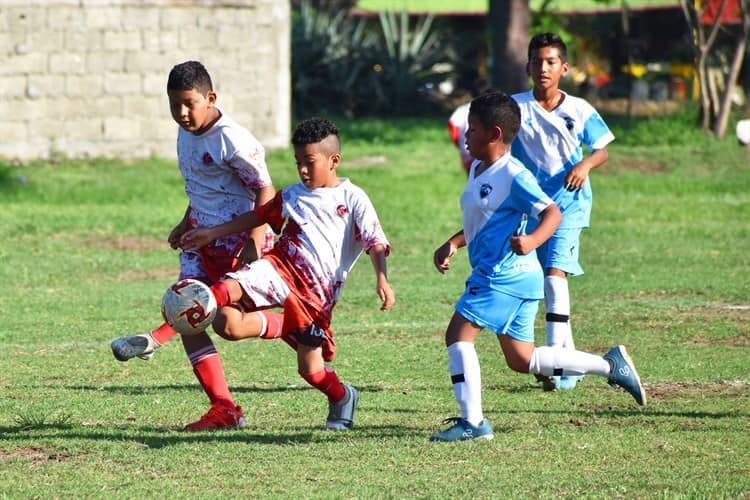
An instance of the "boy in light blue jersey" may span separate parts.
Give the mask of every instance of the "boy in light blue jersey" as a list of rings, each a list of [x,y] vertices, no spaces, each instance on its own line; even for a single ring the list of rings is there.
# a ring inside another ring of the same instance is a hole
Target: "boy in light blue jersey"
[[[640,405],[645,404],[646,396],[634,366],[623,346],[616,346],[602,357],[558,346],[534,347],[534,319],[544,291],[543,271],[534,251],[555,232],[562,218],[561,212],[551,198],[544,193],[530,172],[510,154],[510,145],[520,128],[520,111],[516,102],[504,93],[494,92],[475,98],[471,104],[466,139],[467,147],[475,160],[471,166],[467,183],[461,198],[463,228],[434,252],[434,266],[443,274],[450,268],[450,261],[460,247],[467,246],[472,272],[466,282],[466,289],[458,301],[445,335],[449,359],[449,371],[456,400],[461,410],[461,417],[448,418],[444,423],[454,423],[449,428],[430,437],[430,441],[456,441],[472,439],[492,439],[494,435],[491,425],[482,413],[480,368],[474,342],[481,329],[488,329],[496,333],[508,366],[515,371],[550,376],[593,374],[607,377],[610,384],[624,387]],[[528,217],[538,220],[533,231],[526,233]]]
[[[533,37],[529,44],[527,70],[534,83],[533,90],[513,95],[521,110],[521,124],[519,133],[512,145],[512,153],[533,173],[544,192],[553,199],[563,213],[563,219],[554,235],[536,251],[545,273],[546,336],[548,345],[575,349],[570,324],[570,301],[567,277],[584,274],[579,262],[579,242],[582,229],[589,227],[592,202],[592,193],[589,177],[590,170],[603,164],[608,158],[606,147],[615,137],[593,107],[583,99],[567,94],[558,88],[560,80],[569,70],[565,44],[559,36],[551,33],[543,33]],[[579,377],[556,377],[541,379],[544,390],[574,389]],[[583,144],[591,153],[584,157]]]

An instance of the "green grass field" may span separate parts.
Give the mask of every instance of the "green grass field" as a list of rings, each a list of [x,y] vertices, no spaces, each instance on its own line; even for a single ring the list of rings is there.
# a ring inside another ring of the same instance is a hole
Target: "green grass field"
[[[572,281],[573,325],[578,348],[598,353],[623,342],[635,360],[651,400],[644,409],[594,375],[586,378],[574,392],[543,393],[529,376],[510,372],[491,333],[480,337],[478,348],[483,370],[484,408],[497,433],[493,442],[430,444],[426,439],[457,411],[449,381],[442,335],[468,270],[464,253],[445,277],[432,269],[431,252],[459,227],[458,197],[465,179],[442,119],[342,121],[344,158],[340,173],[368,190],[394,247],[388,266],[398,302],[390,313],[380,313],[369,260],[362,259],[351,276],[333,320],[340,352],[334,364],[343,380],[362,389],[355,431],[348,433],[325,433],[326,400],[297,377],[294,354],[280,341],[216,342],[237,402],[244,407],[249,426],[244,431],[188,434],[179,430],[208,408],[178,341],[165,345],[151,361],[116,362],[108,349],[112,338],[158,325],[160,294],[177,276],[177,256],[164,242],[186,205],[177,167],[172,161],[116,162],[101,161],[0,168],[0,305],[5,317],[0,332],[0,498],[558,498],[747,498],[750,494],[750,255],[750,152],[729,141],[714,143],[695,132],[661,121],[615,124],[617,139],[607,165],[594,174],[595,205],[592,228],[583,237],[582,261],[587,274]],[[291,153],[287,150],[268,155],[277,187],[297,180]],[[538,339],[543,342],[543,324],[539,320]]]

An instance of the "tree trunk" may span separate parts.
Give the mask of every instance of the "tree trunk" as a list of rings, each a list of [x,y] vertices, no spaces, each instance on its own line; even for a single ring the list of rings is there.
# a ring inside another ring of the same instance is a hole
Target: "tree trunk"
[[[528,0],[489,0],[489,26],[492,43],[492,65],[491,78],[493,86],[497,89],[510,94],[523,91],[529,89],[529,82],[526,70],[531,15]]]
[[[745,6],[742,10],[743,17],[742,32],[738,36],[737,42],[735,47],[733,61],[728,75],[726,79],[726,87],[719,112],[716,119],[714,130],[715,136],[720,139],[724,138],[731,112],[732,100],[738,77],[746,54],[748,37],[750,34],[750,13]]]

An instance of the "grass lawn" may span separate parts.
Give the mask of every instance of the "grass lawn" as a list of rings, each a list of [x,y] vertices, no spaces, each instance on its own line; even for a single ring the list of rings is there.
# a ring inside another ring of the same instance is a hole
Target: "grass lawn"
[[[443,119],[343,121],[343,163],[339,171],[369,192],[394,247],[388,266],[398,303],[390,313],[380,313],[369,260],[362,259],[351,276],[333,318],[339,353],[334,365],[341,378],[362,390],[355,430],[346,434],[323,431],[327,402],[298,377],[292,351],[279,341],[216,342],[237,402],[249,420],[246,430],[186,435],[180,428],[206,411],[207,405],[177,339],[158,351],[152,361],[115,362],[109,350],[111,339],[158,325],[160,294],[177,277],[177,256],[164,242],[187,204],[175,163],[164,159],[129,163],[102,161],[0,168],[0,279],[0,306],[5,313],[0,345],[0,498],[273,498],[543,498],[684,497],[744,498],[750,496],[750,326],[750,152],[729,141],[715,143],[670,122],[612,123],[618,139],[605,166],[593,174],[595,203],[592,227],[583,237],[582,262],[587,274],[571,281],[573,327],[578,348],[599,353],[620,342],[627,346],[646,385],[650,403],[641,409],[628,394],[610,389],[602,379],[588,375],[574,392],[543,393],[531,377],[510,372],[491,333],[481,336],[477,347],[483,368],[483,407],[497,434],[492,442],[428,444],[428,435],[442,428],[441,419],[458,414],[449,380],[442,336],[469,269],[463,252],[445,277],[432,269],[431,252],[461,225],[457,200],[465,180]],[[297,180],[290,150],[271,152],[269,163],[277,187]],[[543,341],[543,323],[538,319],[538,340]]]

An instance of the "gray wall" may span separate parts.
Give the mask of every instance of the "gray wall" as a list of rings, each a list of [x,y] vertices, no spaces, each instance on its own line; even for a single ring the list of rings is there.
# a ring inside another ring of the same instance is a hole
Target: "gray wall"
[[[0,159],[17,160],[104,157],[129,159],[154,156],[175,158],[176,125],[170,117],[165,88],[168,72],[175,64],[191,59],[202,61],[211,74],[218,97],[218,107],[251,130],[268,149],[288,145],[290,124],[290,6],[287,0],[0,0]]]

